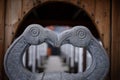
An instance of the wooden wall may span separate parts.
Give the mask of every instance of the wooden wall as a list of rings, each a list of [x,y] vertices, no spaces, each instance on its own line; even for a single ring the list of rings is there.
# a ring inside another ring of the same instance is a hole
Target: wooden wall
[[[112,39],[111,52],[111,80],[120,80],[120,3],[119,5],[120,1],[118,0],[113,0],[112,3],[112,15],[111,13],[112,17],[111,15],[112,20],[111,21],[112,29],[111,30],[112,34],[111,41]]]
[[[23,20],[22,19],[22,12],[21,14],[22,10],[22,0],[8,0],[6,3],[6,12],[5,25],[6,23],[5,28],[5,34],[6,32],[5,37],[5,50],[8,48],[11,43],[12,40],[15,33],[14,32],[14,31],[17,27],[17,22],[18,24],[20,20],[19,19]]]
[[[4,0],[0,0],[0,80],[3,80],[2,75],[3,77],[3,61],[4,47],[4,33],[5,35],[4,30],[4,25],[5,11],[5,5],[4,7],[5,3]]]
[[[3,46],[5,49],[6,50],[8,48],[12,41],[13,37],[16,32],[18,28],[18,26],[22,20],[23,20],[25,15],[34,7],[43,3],[50,1],[60,1],[72,3],[72,4],[77,6],[81,8],[86,11],[86,12],[92,20],[98,30],[102,41],[107,52],[110,57],[111,63],[110,75],[108,76],[108,80],[112,79],[110,80],[118,80],[120,79],[118,74],[118,70],[120,73],[120,68],[119,70],[120,64],[120,44],[120,27],[119,29],[120,23],[119,24],[120,18],[120,12],[118,4],[120,2],[115,2],[118,0],[6,0],[6,2],[3,1],[5,0],[0,0],[0,50],[4,51],[3,50]],[[0,56],[0,65],[2,65],[2,60],[3,56]],[[0,51],[0,55],[2,55],[5,53],[1,52]],[[109,12],[111,12],[110,7],[113,9],[112,13]],[[110,5],[110,1],[112,1],[112,5]],[[5,3],[6,3],[6,5],[2,5]],[[5,40],[5,45],[4,46],[4,42]],[[4,11],[6,12],[4,15]],[[4,26],[4,22],[5,20],[5,24]],[[112,77],[116,77],[116,79],[114,78]],[[6,8],[6,9],[3,8],[7,7]],[[111,25],[111,29],[110,27]],[[1,66],[0,68],[1,70]],[[110,76],[111,74],[111,78]],[[110,15],[111,14],[113,15]],[[113,33],[110,33],[111,32]],[[4,38],[5,36],[5,39]]]

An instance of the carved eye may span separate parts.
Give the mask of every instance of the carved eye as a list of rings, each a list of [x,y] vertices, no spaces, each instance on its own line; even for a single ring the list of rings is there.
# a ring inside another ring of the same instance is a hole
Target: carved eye
[[[40,31],[38,27],[32,27],[30,30],[30,34],[34,37],[38,36],[40,33]]]
[[[81,29],[76,32],[78,37],[81,39],[84,39],[86,36],[86,34],[84,30],[82,29]]]

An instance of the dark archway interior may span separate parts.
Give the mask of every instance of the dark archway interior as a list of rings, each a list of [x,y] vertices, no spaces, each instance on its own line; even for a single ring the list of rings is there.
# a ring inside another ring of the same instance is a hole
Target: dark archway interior
[[[25,16],[23,20],[19,26],[19,27],[15,36],[16,39],[24,30],[29,24],[39,24],[45,27],[45,26],[52,25],[67,25],[71,27],[74,27],[76,25],[82,25],[88,27],[91,31],[94,36],[98,39],[100,38],[99,35],[99,34],[95,26],[92,21],[89,17],[84,10],[70,3],[62,2],[46,2],[48,3],[41,4],[36,7],[35,7]]]

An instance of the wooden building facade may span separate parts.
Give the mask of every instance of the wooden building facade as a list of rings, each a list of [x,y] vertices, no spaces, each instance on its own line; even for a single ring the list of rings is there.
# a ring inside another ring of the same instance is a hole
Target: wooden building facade
[[[110,66],[109,73],[106,79],[107,80],[120,80],[120,42],[120,11],[119,6],[120,8],[119,1],[120,0],[0,0],[0,78],[1,76],[2,80],[5,80],[5,74],[3,64],[4,55],[7,49],[10,45],[21,26],[20,25],[28,14],[37,7],[41,5],[46,4],[53,2],[62,2],[68,4],[68,3],[72,5],[76,6],[82,9],[82,10],[86,12],[86,13],[92,21],[98,31],[98,32],[105,48],[109,56],[110,62]],[[76,16],[75,14],[74,16]]]

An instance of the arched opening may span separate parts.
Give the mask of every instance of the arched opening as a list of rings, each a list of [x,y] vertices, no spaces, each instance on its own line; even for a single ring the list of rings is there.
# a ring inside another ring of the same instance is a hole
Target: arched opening
[[[26,14],[23,20],[23,22],[22,20],[18,27],[17,32],[15,36],[15,38],[19,36],[29,24],[33,24],[35,23],[40,24],[45,27],[45,26],[52,25],[70,25],[68,26],[72,27],[76,25],[82,25],[88,27],[91,31],[95,37],[99,39],[100,37],[98,32],[94,24],[90,18],[85,11],[81,8],[77,6],[70,3],[64,2],[55,1],[51,2],[47,2],[39,5],[35,7]]]
[[[100,37],[98,32],[95,26],[90,18],[85,11],[81,8],[70,3],[62,2],[57,2],[52,1],[54,2],[47,2],[43,4],[38,5],[38,6],[33,8],[24,18],[22,22],[20,24],[16,34],[15,37],[16,38],[21,35],[24,30],[28,25],[33,24],[39,24],[43,26],[44,27],[48,27],[57,28],[57,26],[66,27],[64,26],[69,26],[69,28],[73,27],[77,25],[81,25],[85,26],[90,29],[90,30],[96,39],[100,40]],[[25,61],[24,65],[30,70],[34,72],[36,72],[36,67],[38,72],[44,71],[44,66],[42,66],[46,63],[45,61],[46,57],[40,56],[40,57],[37,63],[36,61],[37,59],[36,58],[32,58],[33,61],[33,65],[31,60],[29,62],[30,50],[34,49],[33,50],[33,51],[37,49],[35,48],[39,46],[31,46],[26,52],[24,60]],[[82,70],[83,72],[86,68],[87,64],[86,65],[87,60],[86,55],[81,54],[83,57],[83,62],[85,62],[84,64],[77,62],[73,61],[73,60],[75,56],[74,54],[70,54],[72,55],[72,59],[71,57],[65,58],[67,57],[62,56],[63,61],[67,61],[68,59],[67,65],[69,68],[69,70],[67,72],[75,73],[81,71],[80,70],[78,71],[79,66],[78,65],[82,64]],[[61,53],[60,48],[56,48],[48,44],[46,45],[51,47],[48,47],[47,50],[47,56],[46,54],[47,58],[50,54],[48,54],[49,53],[54,54],[55,51],[53,50],[58,50],[55,52]],[[73,49],[79,51],[79,49],[75,47],[72,46],[71,49]],[[85,49],[84,50],[83,48],[82,53],[87,53]],[[32,57],[36,55],[33,55],[32,53]],[[41,63],[40,61],[41,59]],[[71,62],[72,60],[72,64]],[[28,63],[30,62],[30,64]]]

